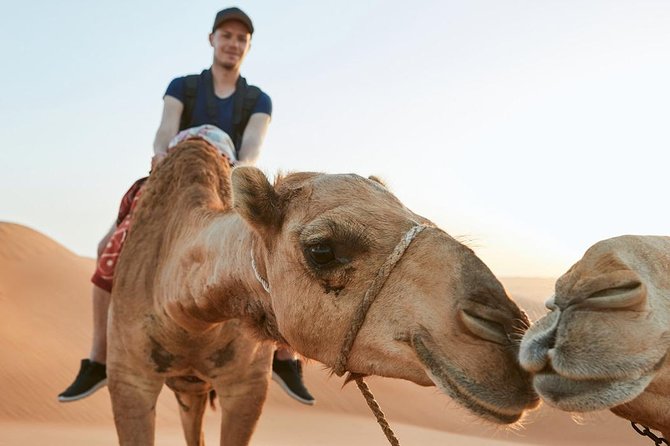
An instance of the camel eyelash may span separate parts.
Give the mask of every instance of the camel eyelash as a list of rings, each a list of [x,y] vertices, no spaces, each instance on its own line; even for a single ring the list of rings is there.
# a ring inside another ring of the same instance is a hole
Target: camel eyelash
[[[371,248],[371,240],[367,237],[366,232],[360,228],[349,227],[349,225],[335,224],[330,221],[328,225],[317,228],[311,227],[304,230],[299,234],[299,242],[303,247],[310,246],[315,246],[320,244],[334,247],[340,247],[347,251],[364,253]]]

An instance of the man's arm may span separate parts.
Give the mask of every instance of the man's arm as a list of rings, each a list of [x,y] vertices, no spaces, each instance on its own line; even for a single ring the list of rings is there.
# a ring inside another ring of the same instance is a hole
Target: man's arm
[[[238,152],[238,161],[240,165],[254,165],[260,154],[260,149],[264,140],[270,121],[270,115],[265,113],[253,113],[250,117],[242,137],[241,147]]]
[[[167,94],[164,98],[164,106],[161,121],[154,140],[154,148],[155,158],[159,161],[166,156],[169,142],[178,132],[182,113],[184,109],[184,104],[179,100]]]

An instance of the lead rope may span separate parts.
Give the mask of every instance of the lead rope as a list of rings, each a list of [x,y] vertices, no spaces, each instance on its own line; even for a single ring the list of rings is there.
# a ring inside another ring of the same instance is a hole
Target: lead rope
[[[357,385],[371,410],[375,416],[377,421],[390,444],[393,446],[400,446],[399,441],[386,419],[384,414],[365,381],[360,377],[355,379]]]
[[[346,367],[351,349],[358,333],[364,322],[369,309],[385,283],[391,272],[410,244],[419,233],[424,230],[427,226],[417,224],[407,232],[380,268],[375,278],[363,297],[356,312],[350,328],[344,339],[340,355],[333,369],[335,374],[342,376],[346,371]],[[376,418],[378,423],[392,446],[400,446],[399,441],[391,428],[374,396],[361,376],[354,380]]]
[[[651,432],[651,431],[648,427],[635,422],[631,421],[631,425],[636,432],[642,436],[648,437],[653,441],[656,446],[670,445],[667,439],[658,436]]]
[[[333,369],[334,373],[341,377],[346,371],[346,366],[350,352],[357,335],[365,320],[368,310],[379,293],[393,269],[415,237],[428,226],[415,224],[404,236],[380,268],[375,278],[365,294],[356,312],[351,326],[344,339],[340,355]],[[369,388],[361,376],[354,379],[359,389],[376,418],[378,423],[392,446],[400,446],[399,441],[387,421],[384,414]],[[254,258],[252,247],[251,254],[251,263],[256,278],[266,291],[270,293],[269,283],[258,272]]]

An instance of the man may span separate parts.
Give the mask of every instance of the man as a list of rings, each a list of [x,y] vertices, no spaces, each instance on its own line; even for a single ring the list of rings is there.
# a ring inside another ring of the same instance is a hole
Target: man
[[[240,67],[250,48],[251,36],[254,30],[251,19],[239,8],[227,8],[217,13],[209,40],[213,50],[213,62],[211,68],[200,74],[177,78],[170,83],[164,97],[164,107],[160,125],[155,138],[152,165],[160,163],[167,153],[169,143],[178,131],[207,124],[214,125],[229,135],[234,142],[237,164],[255,164],[270,121],[272,106],[270,97],[255,87],[247,86],[245,81],[240,75]],[[118,219],[98,246],[98,264],[93,279],[93,302],[94,324],[92,349],[89,358],[81,361],[80,371],[71,386],[59,395],[60,402],[76,401],[90,395],[106,384],[106,331],[113,273],[116,259],[129,225],[131,213],[145,179],[141,179],[132,186],[123,199]],[[275,352],[273,363],[273,379],[291,396],[302,403],[312,405],[315,401],[303,384],[301,363],[291,351],[280,349]]]

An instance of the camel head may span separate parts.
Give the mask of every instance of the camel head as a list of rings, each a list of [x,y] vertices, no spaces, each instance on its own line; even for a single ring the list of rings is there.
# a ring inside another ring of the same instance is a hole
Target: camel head
[[[408,209],[378,181],[357,176],[301,173],[279,178],[273,187],[259,169],[239,166],[232,173],[234,208],[255,233],[254,251],[259,273],[269,284],[269,295],[281,335],[298,352],[332,367],[338,362],[347,333],[357,317],[360,304],[375,282],[380,270],[397,251],[399,243],[417,225],[427,226],[411,242],[378,289],[354,341],[346,363],[346,370],[355,375],[375,375],[405,379],[426,386],[435,385],[480,417],[499,423],[514,423],[527,408],[535,407],[538,400],[532,389],[530,375],[520,368],[517,361],[518,341],[529,324],[527,317],[507,296],[501,284],[471,250]]]
[[[670,237],[621,236],[599,242],[586,251],[582,259],[569,269],[556,283],[555,294],[547,303],[550,312],[531,327],[524,336],[520,350],[520,362],[525,369],[535,374],[534,385],[541,398],[551,405],[567,411],[583,412],[611,408],[631,401],[653,386],[654,381],[663,380],[669,382],[670,362],[666,361],[670,344]],[[670,397],[670,388],[656,390]],[[667,407],[658,413],[667,413]]]

